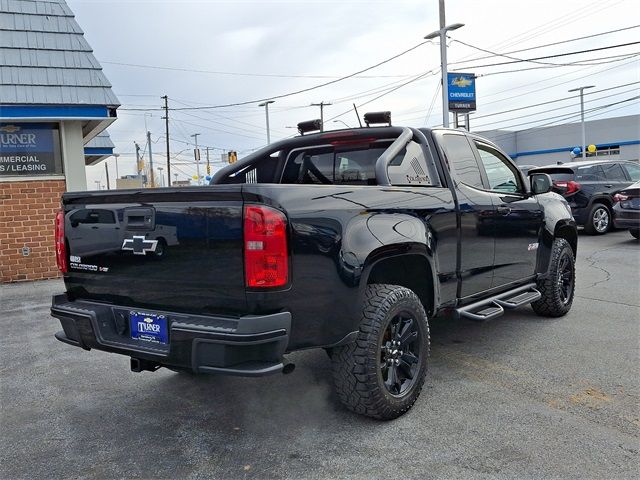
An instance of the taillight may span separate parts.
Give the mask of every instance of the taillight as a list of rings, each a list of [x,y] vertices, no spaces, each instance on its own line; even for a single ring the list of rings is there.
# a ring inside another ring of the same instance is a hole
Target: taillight
[[[67,253],[66,248],[64,228],[64,210],[60,210],[56,213],[55,222],[55,244],[56,260],[58,268],[62,273],[67,273],[68,269]]]
[[[577,182],[573,181],[553,181],[553,185],[560,188],[565,189],[562,193],[564,195],[569,195],[575,193],[581,189],[581,185]]]
[[[284,286],[288,283],[288,274],[289,270],[288,257],[286,223],[286,218],[282,212],[266,206],[252,205],[245,205],[244,210],[244,242],[245,282],[247,287],[256,287],[260,288]]]
[[[625,201],[629,199],[629,196],[627,195],[622,194],[618,193],[619,194],[615,194],[613,197],[614,202],[618,202]]]

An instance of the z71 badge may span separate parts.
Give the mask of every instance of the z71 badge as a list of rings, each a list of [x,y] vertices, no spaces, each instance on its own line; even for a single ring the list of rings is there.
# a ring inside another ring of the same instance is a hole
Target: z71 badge
[[[155,252],[158,242],[157,240],[148,240],[143,236],[133,236],[133,238],[124,240],[122,246],[122,250],[128,251],[132,251],[135,255],[146,255],[147,252]]]

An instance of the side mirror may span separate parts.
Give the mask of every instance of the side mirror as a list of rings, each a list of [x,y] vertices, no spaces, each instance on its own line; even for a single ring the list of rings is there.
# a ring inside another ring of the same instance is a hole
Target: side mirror
[[[551,191],[552,185],[552,180],[549,174],[543,173],[534,173],[529,175],[531,190],[532,194],[539,194],[546,193]]]
[[[71,227],[74,228],[78,227],[79,223],[77,220],[73,220],[75,221],[71,221]]]

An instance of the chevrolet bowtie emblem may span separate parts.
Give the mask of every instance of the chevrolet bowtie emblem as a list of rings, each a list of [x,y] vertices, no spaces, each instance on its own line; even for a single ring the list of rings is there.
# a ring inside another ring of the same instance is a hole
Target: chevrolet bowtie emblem
[[[148,240],[143,236],[133,236],[133,238],[124,240],[122,246],[122,250],[133,251],[134,254],[139,255],[146,255],[147,252],[155,252],[157,246],[158,240]]]
[[[13,125],[6,125],[2,127],[0,127],[0,131],[2,132],[9,133],[14,133],[21,130],[21,128],[17,126]]]

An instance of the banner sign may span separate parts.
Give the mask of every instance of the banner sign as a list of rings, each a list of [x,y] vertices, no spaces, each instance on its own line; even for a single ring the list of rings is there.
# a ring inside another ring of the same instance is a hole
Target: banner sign
[[[463,111],[467,112],[476,110],[475,74],[470,73],[448,73],[448,98],[449,110],[454,111]]]
[[[37,124],[33,123],[13,124],[0,123],[0,175],[30,176],[35,175],[53,175],[62,173],[60,163],[58,130],[54,124]]]

